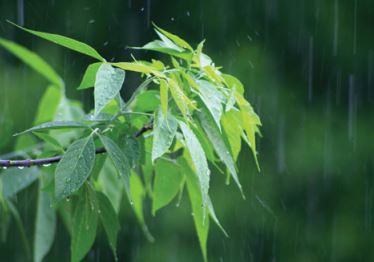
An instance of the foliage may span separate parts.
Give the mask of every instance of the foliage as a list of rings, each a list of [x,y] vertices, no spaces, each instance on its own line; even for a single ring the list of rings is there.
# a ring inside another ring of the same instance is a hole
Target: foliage
[[[217,218],[209,194],[211,166],[223,165],[242,191],[235,165],[243,140],[248,144],[257,163],[255,137],[261,123],[250,104],[244,97],[244,89],[239,80],[232,76],[224,74],[215,66],[210,57],[203,53],[203,41],[194,49],[183,39],[156,26],[155,31],[160,38],[136,49],[156,51],[168,55],[171,60],[170,66],[160,60],[123,62],[107,62],[95,49],[84,43],[62,36],[31,30],[17,26],[25,31],[100,61],[88,65],[78,90],[94,88],[94,108],[86,115],[80,103],[66,98],[64,83],[52,67],[36,54],[17,44],[0,38],[0,45],[15,55],[46,78],[50,83],[40,104],[34,127],[18,134],[18,149],[31,148],[25,157],[42,157],[63,154],[61,161],[55,166],[47,168],[15,169],[4,170],[0,177],[2,197],[1,206],[2,217],[6,218],[8,213],[15,209],[12,198],[20,191],[39,179],[39,191],[33,255],[35,261],[41,261],[53,243],[57,215],[61,216],[71,236],[71,261],[80,261],[86,256],[94,242],[98,225],[102,225],[115,258],[117,235],[120,229],[119,217],[122,195],[126,195],[147,238],[153,240],[145,222],[143,201],[146,197],[152,200],[152,214],[168,204],[187,187],[197,233],[204,259],[208,260],[206,247],[210,218],[224,231]],[[143,81],[128,101],[123,101],[120,93],[124,85],[126,70],[142,74]],[[147,131],[151,125],[153,130],[140,137],[138,130]],[[106,155],[97,155],[98,148],[105,148]],[[115,177],[111,176],[108,168],[117,172]]]

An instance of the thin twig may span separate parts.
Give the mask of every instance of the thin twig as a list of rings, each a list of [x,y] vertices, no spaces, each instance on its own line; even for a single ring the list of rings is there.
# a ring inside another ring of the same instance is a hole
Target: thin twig
[[[5,168],[15,167],[22,168],[36,166],[48,166],[55,163],[59,162],[63,157],[63,155],[59,155],[59,156],[50,157],[46,158],[35,159],[15,160],[0,160],[0,167],[7,169]],[[133,135],[135,136],[133,137],[137,138],[139,137],[146,132],[152,129],[154,124],[150,123],[145,125]],[[105,148],[99,148],[94,152],[97,154],[101,154],[106,152]]]

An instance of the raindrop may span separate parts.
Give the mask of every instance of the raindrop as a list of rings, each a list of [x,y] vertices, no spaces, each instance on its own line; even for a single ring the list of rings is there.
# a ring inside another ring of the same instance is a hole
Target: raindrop
[[[5,166],[1,168],[3,168],[4,169],[5,171],[8,167]]]
[[[176,19],[173,17],[171,17],[171,21],[174,21]]]
[[[98,210],[98,214],[101,214],[101,210],[99,208]]]
[[[92,24],[96,22],[94,21],[96,20],[92,19],[90,21],[89,19],[89,24]]]
[[[20,26],[23,26],[24,24],[24,0],[18,0],[17,3],[17,21]]]
[[[142,12],[146,9],[143,7],[139,10]]]
[[[186,14],[188,16],[190,16],[191,15],[189,11],[187,11]]]
[[[66,202],[70,202],[70,198],[68,196],[66,199]]]
[[[110,43],[107,41],[105,42],[104,42],[103,46],[106,46]],[[91,115],[91,117],[92,117],[92,116]]]
[[[51,163],[46,163],[48,164],[43,164],[43,167],[50,167],[51,165]]]
[[[22,170],[23,168],[24,170],[24,166],[19,166],[18,169]]]

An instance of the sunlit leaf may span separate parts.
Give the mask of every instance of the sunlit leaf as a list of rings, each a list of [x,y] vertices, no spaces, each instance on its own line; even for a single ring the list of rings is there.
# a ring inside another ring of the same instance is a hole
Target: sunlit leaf
[[[160,82],[160,102],[162,110],[164,115],[167,115],[168,109],[168,89],[167,82],[163,79],[161,79]]]
[[[57,164],[55,175],[55,193],[56,201],[59,201],[69,196],[78,190],[83,184],[86,180],[90,174],[94,166],[95,158],[95,147],[92,136],[90,136],[76,141],[69,146],[61,161]]]
[[[221,119],[221,123],[223,128],[223,132],[224,132],[228,140],[233,158],[236,162],[238,156],[241,149],[241,135],[243,131],[241,125],[241,113],[238,111],[230,110],[230,111],[223,114]]]
[[[117,96],[121,89],[125,78],[125,71],[118,69],[114,68],[108,64],[102,64],[99,68],[96,75],[95,88],[94,92],[95,104],[95,115],[97,115],[109,102]]]
[[[180,47],[188,49],[192,51],[192,47],[184,40],[182,39],[178,36],[174,34],[170,33],[165,30],[162,29],[153,23],[157,31],[158,31],[167,37]]]
[[[59,45],[63,46],[67,48],[75,51],[92,57],[104,62],[105,60],[95,49],[88,45],[84,43],[68,37],[49,33],[32,30],[25,28],[10,22],[10,23],[19,28],[27,32]]]
[[[151,42],[138,49],[150,50],[159,52],[177,57],[184,59],[188,61],[192,59],[192,53],[184,50],[175,45],[171,45],[163,41],[157,40],[155,40]]]

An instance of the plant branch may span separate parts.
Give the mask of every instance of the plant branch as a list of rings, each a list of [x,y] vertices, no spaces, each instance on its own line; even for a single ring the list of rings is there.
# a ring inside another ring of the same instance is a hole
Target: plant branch
[[[6,168],[15,167],[22,168],[36,166],[48,166],[55,163],[59,162],[63,157],[63,155],[59,155],[59,156],[50,157],[46,158],[35,159],[15,160],[0,160],[0,168]],[[134,134],[134,137],[137,138],[139,137],[146,132],[152,129],[153,129],[153,125],[154,124],[150,123],[145,125]],[[97,154],[101,154],[106,153],[106,152],[105,148],[99,148],[94,152]]]

